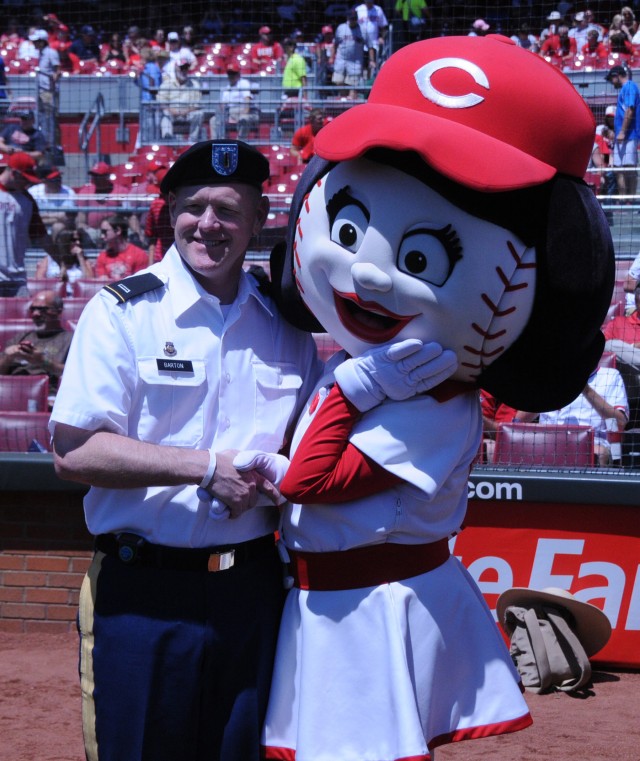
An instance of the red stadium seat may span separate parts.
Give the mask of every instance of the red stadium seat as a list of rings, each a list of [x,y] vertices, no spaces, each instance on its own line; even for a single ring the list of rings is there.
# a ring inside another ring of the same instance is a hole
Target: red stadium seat
[[[49,412],[20,412],[11,411],[0,414],[0,452],[51,451],[50,437],[47,426],[50,416]]]
[[[30,296],[25,297],[13,297],[0,299],[0,321],[20,319],[29,319],[29,313],[28,308],[32,300]]]
[[[616,368],[616,354],[613,352],[604,351],[602,355],[597,367]]]
[[[68,329],[74,330],[80,316],[89,299],[88,295],[79,297],[65,298],[63,311],[61,316],[63,325]],[[106,281],[103,281],[102,285],[106,285]]]
[[[8,376],[0,376],[0,411],[17,411],[48,412],[49,377],[45,375],[10,375]]]
[[[4,349],[8,342],[12,340],[15,336],[19,336],[28,332],[34,328],[33,321],[29,318],[25,318],[21,319],[0,320],[0,351]]]
[[[573,425],[544,425],[533,423],[502,423],[497,429],[493,464],[516,466],[547,466],[577,468],[582,467],[590,467],[594,465],[594,433],[592,427]]]
[[[79,299],[84,299],[85,303],[89,299],[104,287],[108,283],[103,279],[80,278],[73,283],[73,297]]]
[[[341,350],[341,348],[327,333],[315,333],[313,335],[318,351],[318,355],[323,362],[325,362],[337,352]]]

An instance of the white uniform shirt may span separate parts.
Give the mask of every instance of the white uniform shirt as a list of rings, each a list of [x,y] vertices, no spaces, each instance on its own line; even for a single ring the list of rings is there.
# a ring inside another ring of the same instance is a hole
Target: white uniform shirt
[[[29,234],[31,222],[35,206],[33,199],[27,192],[10,192],[0,185],[0,281],[19,279],[25,277],[25,252],[30,238]]]
[[[373,5],[370,9],[364,2],[355,8],[359,24],[365,41],[368,46],[377,49],[379,38],[382,30],[388,27],[388,21],[383,9],[378,5]]]
[[[584,425],[593,427],[596,441],[608,447],[606,436],[612,420],[605,420],[581,393],[573,402],[557,411],[542,413],[540,419],[540,424],[563,424]],[[588,381],[588,385],[616,409],[624,410],[628,419],[629,415],[628,400],[623,380],[618,370],[611,368],[599,368],[595,376]]]
[[[258,449],[276,453],[283,445],[289,423],[293,424],[319,373],[312,337],[291,327],[277,315],[270,301],[259,292],[254,278],[243,274],[237,297],[224,319],[218,299],[206,293],[193,278],[173,245],[160,263],[148,268],[166,284],[120,305],[108,291],[100,291],[86,307],[78,324],[52,415],[51,429],[57,421],[86,430],[107,430],[141,441],[199,449]],[[209,503],[198,502],[195,485],[125,489],[91,488],[84,502],[88,528],[93,534],[124,531],[136,532],[152,542],[171,546],[202,547],[248,540],[269,533],[278,525],[276,508],[262,507],[247,511],[240,519],[215,521],[209,517]],[[191,364],[187,372],[158,369],[165,360]]]
[[[419,544],[446,538],[459,531],[467,509],[467,488],[470,465],[477,453],[481,441],[482,421],[478,393],[469,392],[440,403],[427,394],[400,402],[387,401],[364,414],[352,429],[349,439],[354,446],[384,468],[404,480],[400,485],[345,503],[285,506],[282,529],[286,545],[294,549],[313,552],[341,551],[355,547],[382,543]],[[318,395],[300,422],[293,439],[292,452],[296,449],[302,437],[327,396],[333,376],[329,374],[321,381]],[[331,359],[328,368],[333,367],[342,353]]]
[[[60,186],[59,192],[52,194],[47,194],[44,182],[31,187],[29,190],[30,195],[35,199],[41,211],[45,213],[52,210],[56,211],[65,210],[72,212],[76,210],[76,193],[71,187],[64,185]]]

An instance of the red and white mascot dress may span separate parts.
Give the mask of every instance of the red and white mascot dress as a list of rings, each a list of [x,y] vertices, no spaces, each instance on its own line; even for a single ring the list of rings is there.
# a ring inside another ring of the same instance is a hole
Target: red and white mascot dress
[[[548,63],[501,36],[434,38],[402,48],[383,65],[366,104],[355,106],[324,127],[316,137],[317,154],[303,174],[292,207],[288,242],[272,255],[272,276],[282,311],[298,328],[327,332],[345,349],[330,360],[293,438],[290,467],[280,489],[290,501],[284,508],[282,530],[294,585],[286,599],[264,736],[265,758],[292,761],[425,761],[443,743],[515,731],[531,724],[517,675],[496,624],[475,583],[448,548],[448,539],[461,530],[466,511],[468,473],[481,442],[480,386],[513,407],[535,411],[560,407],[579,395],[604,346],[600,332],[613,286],[613,251],[608,227],[595,197],[582,181],[595,134],[592,114],[567,79]],[[410,386],[414,347],[433,347],[455,361],[439,366],[433,389],[390,399],[376,383],[383,360],[406,366]],[[369,355],[376,358],[371,367],[353,362]],[[369,402],[358,403],[358,385]]]

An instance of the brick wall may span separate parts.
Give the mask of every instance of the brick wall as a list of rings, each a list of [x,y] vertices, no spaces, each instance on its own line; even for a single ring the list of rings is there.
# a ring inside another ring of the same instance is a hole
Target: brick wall
[[[37,631],[66,632],[74,629],[80,586],[92,554],[92,539],[85,527],[81,492],[9,492],[0,494],[0,632],[22,632]]]

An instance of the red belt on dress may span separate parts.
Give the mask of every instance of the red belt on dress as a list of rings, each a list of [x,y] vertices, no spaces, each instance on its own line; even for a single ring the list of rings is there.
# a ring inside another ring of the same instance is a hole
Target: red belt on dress
[[[391,543],[380,544],[340,551],[324,552],[303,552],[286,548],[290,558],[289,570],[294,582],[294,586],[304,590],[325,591],[335,591],[376,586],[413,577],[433,570],[443,564],[450,556],[447,538],[432,543],[415,545]]]

